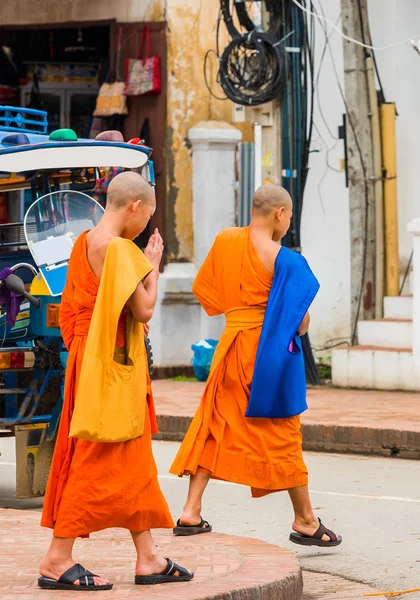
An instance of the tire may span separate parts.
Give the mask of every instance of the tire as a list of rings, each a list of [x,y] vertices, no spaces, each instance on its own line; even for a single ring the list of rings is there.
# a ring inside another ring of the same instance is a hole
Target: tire
[[[145,342],[147,358],[149,373],[150,377],[152,377],[153,373],[153,356],[151,344],[149,338],[145,338]]]

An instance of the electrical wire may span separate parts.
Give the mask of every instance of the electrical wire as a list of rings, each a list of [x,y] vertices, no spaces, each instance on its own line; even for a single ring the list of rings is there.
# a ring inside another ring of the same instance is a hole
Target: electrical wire
[[[216,95],[213,91],[207,77],[207,65],[208,59],[211,54],[215,55],[218,61],[219,61],[219,56],[218,56],[216,51],[212,49],[209,49],[206,53],[205,55],[203,68],[203,72],[205,84],[211,96],[218,100],[224,101],[229,99],[228,96],[224,96],[224,97]]]
[[[241,36],[241,32],[237,29],[234,23],[230,8],[230,4],[229,0],[220,0],[220,8],[222,16],[229,34],[233,39]]]
[[[204,82],[210,94],[216,99],[223,101],[228,99],[227,95],[223,97],[215,94],[212,89],[207,77],[207,63],[210,55],[213,54],[215,55],[219,65],[220,61],[219,39],[220,31],[220,24],[222,17],[221,11],[220,10],[216,24],[216,50],[211,49],[207,51],[204,58],[203,69]],[[216,78],[216,82],[220,87],[220,69],[218,69],[218,73]]]
[[[327,119],[324,114],[321,101],[319,92],[320,88],[319,83],[321,73],[323,65],[328,48],[329,43],[333,32],[328,33],[326,26],[322,23],[320,23],[325,36],[325,40],[319,63],[316,79],[315,85],[316,89],[317,103],[319,112],[322,120],[330,136],[335,140],[339,140],[339,137],[333,134],[331,130]],[[336,21],[337,24],[341,18],[341,12]]]
[[[356,147],[359,157],[363,175],[362,179],[364,187],[364,195],[365,209],[363,250],[361,283],[357,303],[354,326],[352,333],[352,344],[354,344],[357,337],[357,326],[359,319],[365,283],[367,266],[368,248],[369,208],[369,182],[367,176],[367,169],[363,158],[363,154],[354,123],[353,122],[345,96],[343,88],[340,81],[334,55],[329,41],[328,48],[331,58],[336,81],[345,107],[346,117],[355,140]],[[320,10],[324,13],[321,1],[319,5]]]
[[[371,34],[369,22],[365,23],[363,21],[363,14],[361,0],[358,0],[358,10],[361,27],[362,40],[366,47],[366,32],[371,43]],[[372,45],[371,52],[366,52],[366,56],[371,56],[373,60],[376,76],[380,88],[381,98],[381,103],[385,102],[385,96],[377,64],[375,52]]]
[[[411,265],[413,258],[413,251],[412,251],[409,259],[405,273],[403,279],[399,293],[400,297],[401,296],[407,279],[409,271],[410,271]]]
[[[248,34],[242,35],[233,39],[225,49],[220,59],[220,82],[224,92],[234,103],[246,106],[255,106],[269,102],[279,97],[286,85],[287,79],[287,55],[281,40],[277,40],[268,34],[254,30]]]
[[[327,351],[341,346],[345,346],[349,347],[351,344],[349,337],[340,337],[338,338],[334,338],[326,341],[324,346],[312,346],[312,349],[316,352],[322,352]]]
[[[324,16],[319,15],[315,12],[308,9],[298,2],[298,0],[290,0],[303,11],[321,20],[321,19],[330,25],[346,40],[362,47],[372,50],[381,51],[395,48],[411,42],[415,38],[420,37],[420,34],[410,37],[412,38],[405,39],[395,43],[380,47],[366,44],[359,40],[357,40],[348,36],[338,27],[329,19]]]
[[[325,215],[325,208],[322,196],[321,189],[322,185],[325,180],[329,170],[341,174],[340,170],[335,168],[330,164],[329,157],[330,153],[335,149],[340,141],[339,137],[333,134],[324,113],[320,96],[320,87],[319,83],[323,65],[327,52],[330,39],[333,34],[332,30],[329,34],[328,31],[324,23],[320,22],[320,25],[324,33],[325,39],[318,67],[315,84],[318,110],[325,127],[329,135],[334,141],[333,145],[329,146],[318,126],[314,123],[314,127],[325,150],[325,169],[317,184],[317,188],[318,196],[322,209]],[[337,24],[340,21],[341,15],[339,15],[336,21]]]
[[[380,102],[383,103],[385,102],[385,95],[384,90],[381,79],[377,63],[376,56],[374,49],[372,47],[371,51],[371,55],[373,59],[374,66],[377,80],[380,90],[381,97],[380,98]],[[372,39],[369,21],[365,24],[370,43],[372,44]],[[358,0],[358,7],[360,22],[363,23],[361,0]],[[366,32],[362,24],[363,42],[365,36],[364,32]]]

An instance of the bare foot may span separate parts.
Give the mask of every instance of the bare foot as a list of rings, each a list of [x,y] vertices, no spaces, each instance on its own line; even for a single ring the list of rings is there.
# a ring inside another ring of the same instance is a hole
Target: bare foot
[[[179,520],[179,524],[182,528],[182,526],[199,526],[202,520],[200,511],[196,512],[196,511],[185,510]],[[204,528],[206,528],[206,523],[204,522],[202,526]]]
[[[40,566],[40,575],[44,577],[52,579],[58,581],[61,576],[76,563],[71,559],[67,561],[56,562],[47,556],[42,562]],[[95,585],[108,585],[110,582],[107,580],[100,577],[94,577],[94,581]],[[79,579],[74,582],[74,585],[80,585]]]
[[[152,558],[148,561],[142,560],[141,561],[137,560],[136,564],[135,575],[144,576],[153,575],[157,575],[161,574],[168,565],[168,561],[164,558],[159,555]],[[180,575],[179,571],[175,571],[173,574],[175,577]]]
[[[292,529],[296,532],[310,537],[314,535],[318,529],[320,525],[319,521],[314,515],[313,518],[307,520],[301,519],[297,519],[293,522]],[[332,541],[328,535],[324,534],[321,539],[323,541]]]

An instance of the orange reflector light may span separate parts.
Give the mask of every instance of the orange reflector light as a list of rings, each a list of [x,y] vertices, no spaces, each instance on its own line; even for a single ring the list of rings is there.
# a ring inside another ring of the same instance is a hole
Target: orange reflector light
[[[47,307],[47,314],[46,319],[48,328],[59,328],[59,313],[60,305],[58,304],[48,304]]]
[[[6,369],[10,368],[10,360],[11,356],[10,353],[0,353],[0,369]]]

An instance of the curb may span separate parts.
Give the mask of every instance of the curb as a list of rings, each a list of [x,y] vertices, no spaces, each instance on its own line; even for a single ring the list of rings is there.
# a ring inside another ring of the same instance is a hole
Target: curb
[[[420,432],[394,430],[332,425],[302,424],[303,448],[306,451],[331,452],[331,453],[372,455],[414,460],[420,460]],[[158,421],[159,433],[153,436],[155,440],[174,441],[182,441],[193,417],[161,415],[157,416]]]
[[[102,573],[114,583],[113,590],[99,594],[101,599],[127,599],[135,596],[148,600],[302,600],[303,590],[303,577],[298,559],[290,550],[252,538],[245,538],[216,533],[180,538],[173,536],[171,530],[158,530],[153,533],[157,545],[163,556],[170,556],[179,564],[184,565],[195,572],[194,580],[186,583],[167,584],[163,586],[144,586],[136,591],[133,579],[135,552],[128,532],[118,529],[109,529],[94,534],[79,544],[77,550],[81,562],[87,564],[93,571]],[[39,528],[39,512],[8,509],[0,509],[0,528],[6,532],[5,542],[8,547],[8,554],[0,568],[0,598],[10,600],[20,598],[50,600],[77,598],[80,594],[75,591],[61,592],[41,590],[37,587],[37,578],[43,551],[48,545],[51,535],[50,530]],[[15,578],[6,577],[9,572],[14,572]]]

